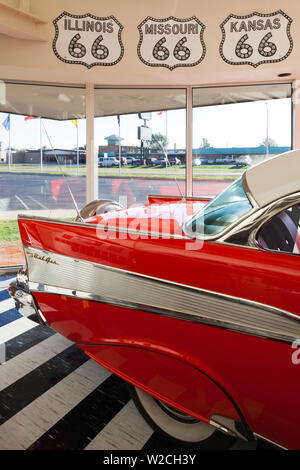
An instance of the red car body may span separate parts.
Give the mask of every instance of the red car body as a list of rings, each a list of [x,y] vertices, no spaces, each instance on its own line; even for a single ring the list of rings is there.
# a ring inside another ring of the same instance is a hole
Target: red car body
[[[293,343],[300,333],[300,276],[298,256],[223,241],[191,239],[182,232],[183,220],[205,206],[207,200],[152,197],[149,205],[115,211],[86,218],[82,224],[20,216],[19,226],[29,270],[30,291],[40,318],[57,331],[74,342],[92,358],[133,385],[180,411],[226,432],[235,426],[235,435],[247,439],[261,437],[287,449],[300,449],[300,406],[298,402],[300,367],[297,363],[298,348]],[[169,217],[164,215],[168,205]]]

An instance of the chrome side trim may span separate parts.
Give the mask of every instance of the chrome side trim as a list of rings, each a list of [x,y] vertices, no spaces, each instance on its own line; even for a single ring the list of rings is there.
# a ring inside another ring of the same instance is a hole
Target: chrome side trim
[[[263,436],[259,435],[259,434],[254,432],[253,434],[255,437],[256,438],[260,439],[283,450],[289,450],[289,449]]]
[[[235,332],[263,338],[270,340],[274,340],[290,344],[299,339],[298,336],[290,336],[290,337],[265,331],[265,332],[257,329],[244,326],[235,325],[229,322],[210,319],[191,314],[187,314],[177,311],[160,308],[157,308],[133,302],[124,301],[103,296],[95,295],[90,293],[61,288],[32,282],[29,283],[31,292],[35,293],[37,292],[55,295],[61,295],[66,297],[75,298],[79,300],[86,300],[129,309],[138,310],[147,313],[155,314],[181,320],[207,325]]]
[[[266,338],[289,343],[300,337],[300,317],[292,313],[249,300],[218,293],[187,285],[107,266],[72,258],[54,253],[25,246],[25,254],[27,259],[29,278],[29,289],[34,292],[46,292],[95,301],[143,311],[214,326]]]
[[[245,425],[240,421],[236,421],[230,418],[225,417],[220,415],[212,415],[210,419],[210,424],[214,426],[223,432],[232,436],[236,437],[245,441],[249,441],[251,438],[247,429],[244,429]]]
[[[202,196],[183,196],[183,197],[180,195],[174,196],[176,195],[161,195],[151,194],[147,196],[149,197],[148,198],[163,199],[177,200],[192,201],[211,200],[215,197],[206,195]]]
[[[254,208],[258,208],[259,206],[258,202],[256,200],[250,190],[247,182],[246,175],[246,171],[244,171],[242,175],[242,181],[245,192],[250,202]]]
[[[16,274],[22,267],[23,269],[23,265],[15,265],[11,266],[0,266],[0,277],[12,274]]]

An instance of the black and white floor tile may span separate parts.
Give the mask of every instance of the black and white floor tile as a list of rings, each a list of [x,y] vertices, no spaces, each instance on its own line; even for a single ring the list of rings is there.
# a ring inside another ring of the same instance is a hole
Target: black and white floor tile
[[[5,349],[5,362],[0,365],[0,450],[80,449],[93,450],[145,450],[153,452],[162,450],[173,451],[170,445],[157,436],[139,414],[130,398],[124,382],[90,359],[72,343],[54,331],[22,317],[14,307],[14,302],[9,296],[7,288],[13,277],[1,278],[0,279],[0,347]],[[232,449],[255,449],[258,445],[238,441]]]

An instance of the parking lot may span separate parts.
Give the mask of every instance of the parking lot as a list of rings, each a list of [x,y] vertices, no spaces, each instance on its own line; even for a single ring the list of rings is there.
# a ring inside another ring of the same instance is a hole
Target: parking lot
[[[73,209],[73,204],[63,176],[37,173],[15,173],[0,173],[0,219],[8,211],[24,211],[31,210],[42,211],[61,209]],[[185,193],[185,184],[183,179],[176,179],[176,174],[167,179],[159,170],[152,170],[160,173],[148,173],[134,177],[122,170],[122,175],[103,174],[98,179],[99,198],[118,199],[127,195],[129,203],[143,203],[147,201],[148,194],[175,194]],[[201,195],[216,194],[227,186],[232,180],[215,180],[207,179],[195,182],[195,194]],[[80,208],[85,204],[86,196],[86,178],[82,176],[77,177],[68,175],[66,178]]]

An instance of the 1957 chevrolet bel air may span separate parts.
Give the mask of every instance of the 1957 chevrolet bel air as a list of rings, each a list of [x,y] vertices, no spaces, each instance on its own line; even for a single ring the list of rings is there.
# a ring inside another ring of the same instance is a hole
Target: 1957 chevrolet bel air
[[[49,326],[74,342],[92,358],[130,384],[135,403],[149,423],[181,447],[196,448],[227,448],[236,437],[248,440],[262,438],[283,448],[300,449],[300,402],[299,398],[300,368],[300,149],[278,156],[246,170],[241,177],[213,199],[149,196],[149,204],[124,209],[115,201],[95,201],[84,208],[75,222],[25,216],[19,216],[19,225],[27,264],[10,287],[10,292],[22,313]]]

